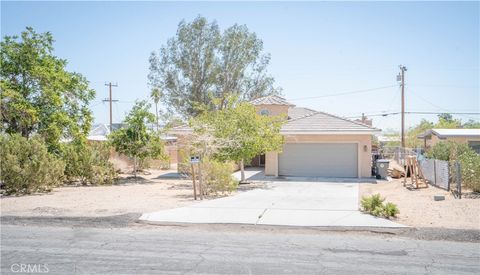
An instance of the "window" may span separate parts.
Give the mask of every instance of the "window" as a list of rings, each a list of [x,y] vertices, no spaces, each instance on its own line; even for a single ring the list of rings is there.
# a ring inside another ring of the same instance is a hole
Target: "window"
[[[270,113],[268,109],[262,109],[260,112],[260,114],[264,116],[268,116]]]
[[[470,147],[479,154],[480,154],[480,141],[469,141],[468,143],[469,147]]]

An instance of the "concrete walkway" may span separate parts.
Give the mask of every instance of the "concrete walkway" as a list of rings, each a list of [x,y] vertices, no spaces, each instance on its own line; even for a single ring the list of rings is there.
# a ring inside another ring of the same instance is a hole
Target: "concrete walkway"
[[[297,226],[356,226],[379,227],[404,227],[404,226],[386,219],[373,217],[358,211],[358,182],[347,180],[327,181],[277,181],[269,182],[266,188],[243,192],[233,196],[206,201],[199,202],[191,206],[143,214],[140,219],[144,221],[155,222],[188,223],[207,223],[276,225]]]

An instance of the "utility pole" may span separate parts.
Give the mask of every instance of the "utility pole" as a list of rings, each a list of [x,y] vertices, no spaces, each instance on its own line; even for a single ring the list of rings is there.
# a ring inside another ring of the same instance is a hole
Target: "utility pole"
[[[407,71],[406,67],[402,65],[398,65],[401,71],[397,77],[397,81],[401,81],[401,132],[401,144],[402,148],[405,148],[405,71]]]
[[[105,83],[105,86],[109,86],[109,97],[108,99],[104,99],[103,102],[109,101],[109,114],[110,128],[110,132],[112,132],[113,131],[112,126],[112,102],[116,102],[119,100],[113,100],[112,97],[112,87],[118,87],[118,84],[112,84],[110,81],[109,83]]]

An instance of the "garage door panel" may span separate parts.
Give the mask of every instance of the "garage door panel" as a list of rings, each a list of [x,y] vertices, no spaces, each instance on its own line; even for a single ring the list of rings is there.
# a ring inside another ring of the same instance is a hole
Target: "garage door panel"
[[[279,175],[290,176],[306,176],[329,177],[358,177],[358,152],[356,143],[306,143],[304,144],[285,144],[283,152],[279,156]]]

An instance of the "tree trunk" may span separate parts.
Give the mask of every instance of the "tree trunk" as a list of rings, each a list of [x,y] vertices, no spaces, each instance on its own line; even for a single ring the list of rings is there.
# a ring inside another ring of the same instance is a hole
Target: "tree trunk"
[[[158,103],[155,104],[156,110],[156,128],[158,134],[159,128],[159,122],[158,107]]]
[[[245,172],[244,165],[244,161],[243,158],[240,162],[241,177],[241,181],[239,182],[245,182]]]
[[[137,174],[137,159],[138,158],[134,157],[134,176],[136,180]]]

